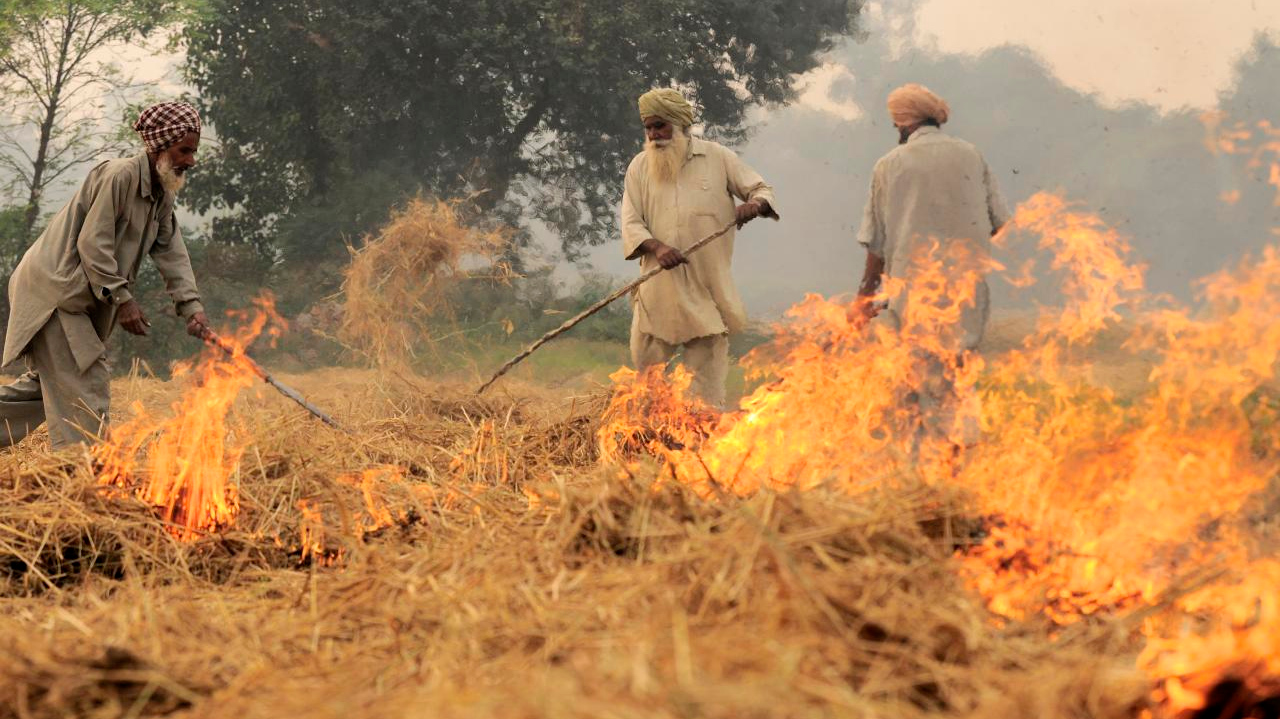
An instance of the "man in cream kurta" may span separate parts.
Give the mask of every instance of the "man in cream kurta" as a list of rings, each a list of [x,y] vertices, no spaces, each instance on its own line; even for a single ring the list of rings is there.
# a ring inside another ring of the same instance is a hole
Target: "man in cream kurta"
[[[639,287],[633,298],[631,353],[637,369],[666,363],[683,347],[683,363],[693,376],[693,391],[709,404],[723,408],[728,364],[728,334],[742,330],[746,323],[745,309],[730,274],[735,235],[733,229],[686,259],[681,251],[735,220],[741,225],[760,215],[775,217],[773,189],[732,151],[714,142],[690,137],[687,130],[692,123],[692,108],[676,90],[660,89],[641,96],[639,106],[647,137],[646,150],[632,161],[626,173],[621,215],[623,250],[627,259],[639,259],[642,272],[659,265],[667,269]],[[734,197],[745,201],[736,207]]]
[[[176,191],[182,186],[186,170],[194,165],[200,127],[194,108],[183,103],[162,103],[143,112],[134,128],[141,134],[147,151],[130,158],[107,161],[96,166],[73,197],[26,252],[9,281],[10,314],[3,354],[3,365],[24,357],[31,370],[0,391],[0,447],[18,442],[47,419],[52,448],[59,449],[93,439],[101,431],[109,411],[109,382],[105,342],[117,323],[133,334],[145,335],[149,324],[131,293],[143,256],[150,254],[189,333],[198,336],[208,327],[191,264],[173,209]]]

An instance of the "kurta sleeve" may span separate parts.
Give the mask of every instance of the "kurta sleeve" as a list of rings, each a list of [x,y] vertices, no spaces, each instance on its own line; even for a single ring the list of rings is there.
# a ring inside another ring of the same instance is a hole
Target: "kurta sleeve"
[[[881,204],[883,166],[878,162],[873,172],[861,226],[858,237],[858,242],[865,246],[868,252],[880,257],[884,257],[887,238]]]
[[[121,305],[132,299],[127,280],[121,272],[116,259],[116,227],[119,210],[123,207],[134,183],[127,172],[117,172],[113,174],[105,174],[97,180],[90,194],[90,205],[76,239],[76,249],[81,265],[96,300],[108,304]]]
[[[1005,201],[1000,191],[996,177],[991,171],[989,166],[984,162],[984,178],[987,195],[988,211],[992,227],[993,234],[1001,229],[1010,219],[1010,214]]]
[[[164,281],[166,292],[174,302],[176,310],[182,318],[187,319],[198,312],[204,312],[197,287],[189,255],[175,213],[170,205],[170,210],[162,217],[156,240],[150,251],[151,257]]]
[[[768,204],[775,215],[779,212],[773,188],[752,168],[734,152],[726,148],[722,148],[724,153],[729,192],[744,201],[759,200]]]
[[[642,205],[644,189],[638,163],[634,161],[628,168],[624,181],[624,192],[621,211],[621,228],[624,256],[628,260],[635,259],[641,252],[640,247],[645,241],[654,238],[644,219]]]

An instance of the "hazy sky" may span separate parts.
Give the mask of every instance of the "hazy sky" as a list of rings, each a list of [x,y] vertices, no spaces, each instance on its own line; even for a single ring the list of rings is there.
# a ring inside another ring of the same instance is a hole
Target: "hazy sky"
[[[1097,92],[1110,102],[1139,99],[1168,110],[1182,106],[1208,107],[1230,79],[1231,63],[1248,47],[1255,32],[1265,29],[1280,30],[1280,0],[1105,0],[925,0],[918,14],[915,41],[948,53],[974,53],[1002,44],[1024,45],[1040,55],[1066,85],[1087,92]]]
[[[1215,103],[1217,93],[1230,84],[1232,63],[1248,48],[1257,31],[1280,32],[1280,0],[1224,0],[1210,4],[1201,0],[971,0],[890,0],[869,4],[864,19],[872,32],[891,34],[894,49],[918,48],[951,54],[977,54],[1002,45],[1021,45],[1040,57],[1064,84],[1083,93],[1097,93],[1105,103],[1144,102],[1166,111],[1186,107],[1209,108]],[[856,73],[842,65],[830,64],[807,77],[802,103],[850,120],[858,118],[864,109],[831,95],[841,82],[856,82]]]

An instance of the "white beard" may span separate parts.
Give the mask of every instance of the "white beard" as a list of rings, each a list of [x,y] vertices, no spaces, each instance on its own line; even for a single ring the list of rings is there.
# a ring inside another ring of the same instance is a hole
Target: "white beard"
[[[670,141],[646,141],[645,148],[648,171],[651,181],[660,184],[666,184],[674,181],[685,160],[690,140],[685,131],[678,128]]]
[[[175,194],[182,189],[185,184],[185,175],[178,174],[174,168],[172,161],[167,154],[161,154],[157,160],[156,165],[156,172],[160,180],[162,186],[167,193]]]

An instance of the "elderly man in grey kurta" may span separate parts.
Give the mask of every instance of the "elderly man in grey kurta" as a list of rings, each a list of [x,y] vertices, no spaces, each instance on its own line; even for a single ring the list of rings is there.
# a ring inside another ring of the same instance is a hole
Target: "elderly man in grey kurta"
[[[174,212],[174,199],[195,159],[201,127],[196,109],[185,103],[163,103],[145,110],[134,125],[146,149],[135,157],[107,161],[95,167],[74,196],[27,251],[9,281],[10,314],[3,355],[4,365],[24,357],[30,370],[8,386],[0,387],[0,447],[15,443],[47,420],[52,448],[59,449],[93,440],[105,427],[109,406],[109,381],[105,343],[117,323],[132,334],[146,335],[149,323],[131,292],[144,255],[150,254],[189,333],[199,337],[208,328],[191,265]]]
[[[857,300],[850,308],[850,320],[861,324],[878,313],[874,299],[885,276],[904,281],[905,289],[889,299],[887,313],[890,324],[901,329],[923,251],[935,242],[963,246],[949,257],[965,257],[969,262],[949,265],[943,271],[981,274],[979,269],[990,256],[992,236],[1007,222],[1008,212],[994,176],[980,152],[971,144],[943,133],[941,127],[949,118],[948,103],[923,86],[910,83],[889,95],[888,108],[899,135],[899,145],[876,163],[859,239],[869,253]],[[949,427],[957,400],[945,366],[961,361],[964,352],[975,349],[983,336],[989,312],[988,287],[981,278],[973,288],[974,297],[963,302],[956,326],[939,326],[938,346],[946,347],[951,359],[923,352],[917,369],[922,385],[915,398],[934,431],[949,433],[958,445],[976,442],[976,426]]]
[[[712,141],[690,137],[693,109],[680,93],[672,89],[659,89],[641,95],[638,105],[646,136],[645,150],[627,168],[621,214],[623,249],[627,259],[639,259],[642,272],[659,265],[667,270],[639,287],[633,298],[631,353],[636,369],[667,363],[683,347],[683,363],[693,376],[693,391],[708,404],[723,408],[728,364],[728,335],[744,328],[747,315],[730,273],[734,242],[733,229],[686,259],[682,251],[736,219],[738,227],[761,215],[777,218],[772,188],[732,151]],[[735,206],[734,197],[744,201]]]

